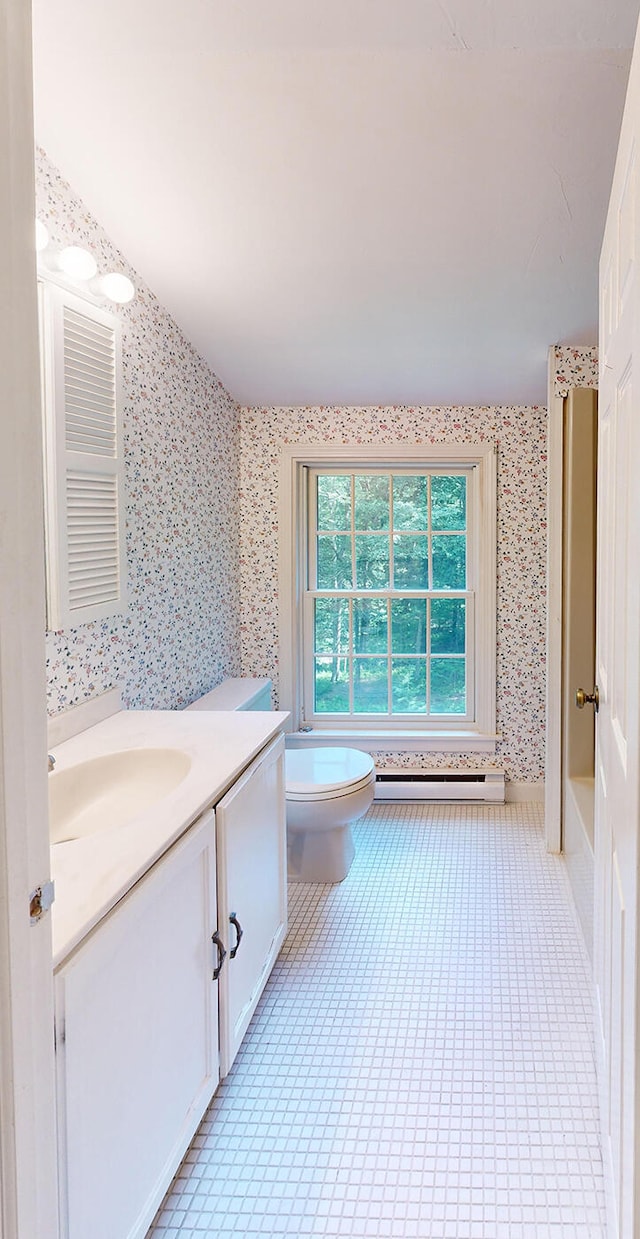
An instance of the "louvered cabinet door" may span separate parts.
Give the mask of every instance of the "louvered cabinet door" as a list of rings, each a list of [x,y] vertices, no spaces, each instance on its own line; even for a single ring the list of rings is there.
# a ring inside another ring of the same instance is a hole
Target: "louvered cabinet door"
[[[49,628],[60,629],[119,613],[125,608],[124,481],[120,386],[120,324],[115,316],[53,284],[42,290],[43,387],[44,391],[47,492],[47,533]]]

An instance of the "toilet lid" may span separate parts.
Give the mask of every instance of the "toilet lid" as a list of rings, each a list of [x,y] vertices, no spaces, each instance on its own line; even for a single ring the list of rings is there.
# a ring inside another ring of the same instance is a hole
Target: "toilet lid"
[[[355,790],[357,786],[367,782],[374,770],[374,763],[371,755],[356,749],[326,746],[291,749],[285,751],[285,778],[287,794],[318,796],[332,792]]]

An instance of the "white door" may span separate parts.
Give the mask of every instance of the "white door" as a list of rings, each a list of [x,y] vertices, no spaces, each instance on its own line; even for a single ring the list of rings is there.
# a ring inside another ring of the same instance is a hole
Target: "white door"
[[[613,1202],[612,1234],[628,1239],[640,1234],[638,1107],[638,1071],[636,1063],[638,980],[639,739],[640,589],[640,286],[636,255],[640,240],[638,149],[640,145],[640,46],[636,42],[600,266],[600,385],[599,408],[597,626],[596,678],[601,696],[596,739],[595,836],[595,908],[594,961],[599,1020],[599,1062],[605,1154],[611,1174]]]
[[[0,569],[0,1236],[6,1239],[53,1239],[57,1234],[52,980],[50,918],[47,914],[31,926],[29,915],[30,892],[50,878],[47,818],[44,641],[44,555],[42,521],[42,480],[35,258],[33,242],[34,193],[30,5],[23,0],[0,0],[0,233],[5,247],[0,285]]]

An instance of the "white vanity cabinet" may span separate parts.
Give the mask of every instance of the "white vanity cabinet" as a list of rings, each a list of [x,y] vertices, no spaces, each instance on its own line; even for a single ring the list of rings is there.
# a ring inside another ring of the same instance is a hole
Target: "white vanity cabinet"
[[[284,771],[284,737],[280,735],[268,745],[215,807],[218,860],[218,903],[220,932],[228,952],[220,977],[220,1073],[223,1078],[229,1071],[284,939],[287,926],[286,846]]]
[[[99,924],[62,966],[55,977],[61,1235],[66,1239],[129,1239],[144,1236],[198,1125],[218,1082],[218,984],[211,979],[218,954],[211,938],[217,927],[216,898],[215,832],[212,813],[208,811]]]
[[[61,1239],[143,1239],[198,1126],[220,1078],[228,1072],[286,933],[286,845],[283,735],[270,738],[238,775],[237,757],[227,777],[210,787],[212,808],[202,814],[143,874],[60,961],[55,976],[57,1089]],[[118,835],[120,852],[103,851],[105,887],[122,858],[123,834]],[[135,842],[130,833],[124,845],[132,855]],[[204,727],[204,718],[185,725]],[[257,724],[242,720],[245,731]],[[78,899],[84,891],[77,877]],[[67,876],[67,895],[74,890]]]

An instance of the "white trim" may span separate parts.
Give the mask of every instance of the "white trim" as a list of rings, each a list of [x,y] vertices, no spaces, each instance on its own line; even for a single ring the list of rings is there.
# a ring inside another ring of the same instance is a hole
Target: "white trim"
[[[465,479],[468,518],[466,535],[467,583],[465,588],[450,588],[436,591],[418,588],[401,590],[402,600],[417,598],[424,600],[429,612],[435,597],[462,600],[465,606],[465,648],[460,660],[464,660],[465,672],[470,667],[475,669],[475,604],[481,575],[479,561],[480,484],[479,469],[476,461],[451,468],[428,461],[412,461],[409,465],[385,462],[359,462],[358,472],[378,471],[390,480],[402,472],[418,473],[432,478],[445,472]],[[315,496],[318,478],[329,473],[353,477],[353,469],[324,464],[308,470],[307,487],[308,535],[305,543],[307,547],[306,584],[302,600],[303,622],[302,649],[311,651],[314,640],[314,616],[316,599],[333,596],[317,585]],[[376,719],[359,720],[347,711],[333,715],[329,720],[321,713],[314,713],[312,706],[315,694],[314,660],[310,657],[305,660],[302,696],[304,703],[304,722],[318,728],[347,726],[357,730],[376,728]],[[454,722],[447,716],[447,726],[473,727],[476,714],[476,674],[466,677],[466,711],[456,716]],[[363,590],[356,586],[346,601],[350,612],[356,600],[381,600],[387,605],[399,596],[389,581],[389,586]],[[414,719],[405,717],[385,717],[384,726],[389,730],[410,729]],[[441,730],[427,706],[424,730]],[[391,701],[392,658],[389,651],[385,656]],[[389,540],[389,529],[374,532],[374,536]],[[394,537],[389,546],[391,565],[395,558]],[[355,530],[351,522],[352,552],[355,558]],[[426,688],[428,700],[431,692],[428,675]],[[426,650],[422,657],[426,667],[429,655]],[[419,729],[421,718],[416,717],[414,726]],[[459,539],[460,532],[452,531],[451,536]],[[430,527],[426,537],[431,541],[432,532]]]
[[[37,256],[37,274],[39,282],[46,282],[55,285],[85,302],[94,306],[105,308],[110,308],[112,304],[104,295],[96,293],[90,286],[74,279],[62,271],[53,269],[47,265],[46,258],[41,251]]]
[[[295,637],[304,619],[302,601],[305,576],[305,539],[295,533],[307,519],[302,483],[304,469],[328,462],[346,468],[379,463],[393,468],[402,465],[418,467],[433,462],[442,467],[474,463],[478,465],[478,484],[475,488],[478,513],[491,513],[491,526],[488,517],[476,524],[479,539],[478,558],[480,577],[486,584],[483,591],[484,608],[479,618],[479,641],[475,652],[477,725],[465,728],[465,735],[495,745],[496,710],[495,693],[496,633],[496,448],[490,444],[379,444],[375,445],[305,444],[286,445],[282,447],[279,522],[280,672],[279,707],[291,711],[293,729],[300,725],[303,676],[301,644]],[[459,736],[449,724],[445,733],[433,728],[409,732],[415,738],[421,736],[420,751],[436,749],[438,737]],[[407,732],[406,723],[378,733],[382,747],[389,747],[389,740]],[[358,729],[350,719],[348,732],[362,736],[375,734],[368,719]],[[326,728],[314,721],[313,738],[342,731],[328,723]],[[465,744],[464,752],[476,746]]]
[[[547,493],[547,615],[546,638],[547,659],[546,676],[546,738],[545,789],[545,834],[547,850],[553,853],[561,853],[561,719],[562,697],[562,580],[563,532],[563,422],[564,400],[555,394],[557,362],[555,348],[550,347],[548,359]]]
[[[49,718],[47,728],[47,742],[49,748],[55,747],[118,712],[122,709],[120,688],[112,688],[101,694],[77,705],[58,715]]]
[[[545,783],[541,781],[537,782],[513,782],[505,781],[505,799],[506,803],[523,803],[528,802],[541,803],[545,803]]]
[[[50,853],[47,822],[45,679],[43,618],[45,610],[42,469],[35,256],[33,237],[35,207],[31,56],[31,10],[24,0],[0,0],[0,79],[3,84],[0,103],[0,230],[4,245],[3,279],[0,288],[0,416],[3,428],[0,467],[2,585],[0,601],[0,1228],[5,1239],[53,1239],[57,1234],[57,1208],[51,919],[47,914],[30,926],[29,893],[50,877]]]
[[[440,752],[461,753],[476,752],[495,753],[496,745],[501,736],[475,733],[466,731],[456,732],[434,732],[430,733],[411,731],[358,731],[334,728],[305,732],[295,731],[286,735],[287,748],[301,748],[308,745],[315,746],[342,744],[368,752]]]

